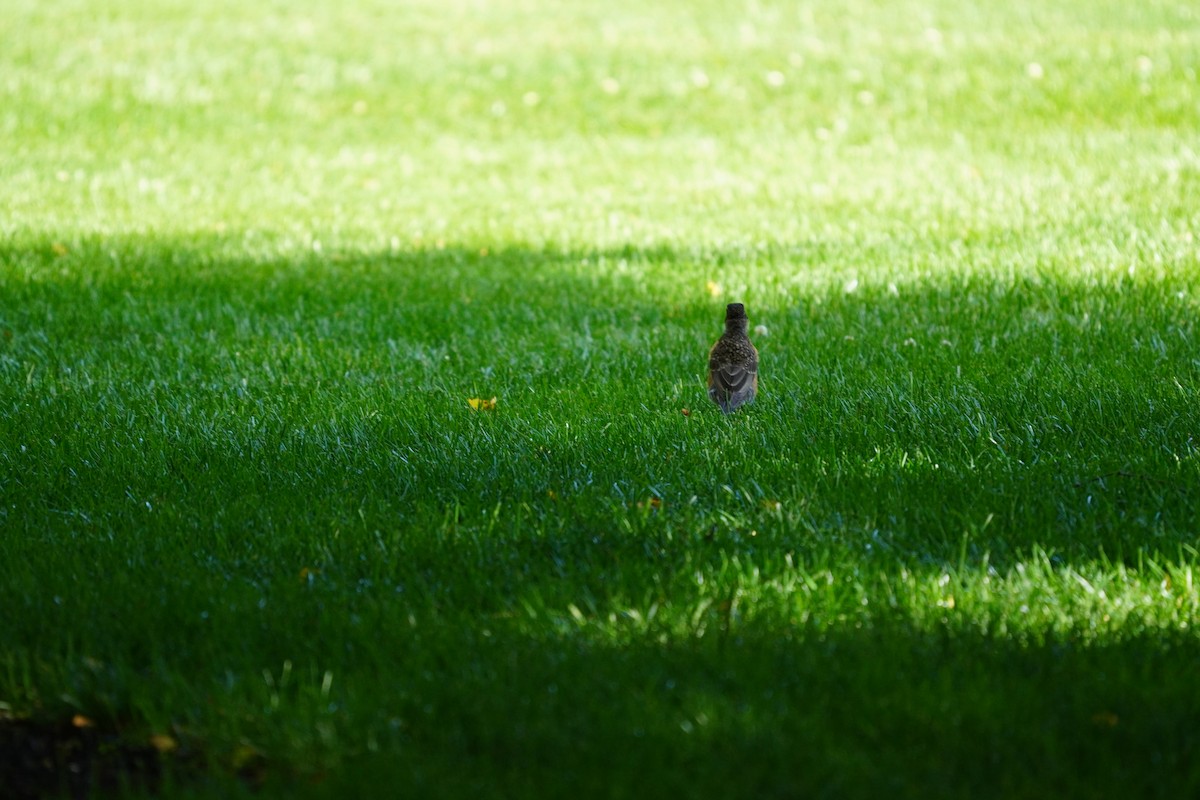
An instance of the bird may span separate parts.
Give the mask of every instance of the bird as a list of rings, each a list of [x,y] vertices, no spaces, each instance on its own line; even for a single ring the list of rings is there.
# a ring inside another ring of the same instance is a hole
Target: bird
[[[757,393],[758,379],[758,352],[748,337],[748,321],[743,303],[729,303],[726,308],[725,331],[710,349],[707,380],[709,396],[727,415],[742,405],[753,401]]]

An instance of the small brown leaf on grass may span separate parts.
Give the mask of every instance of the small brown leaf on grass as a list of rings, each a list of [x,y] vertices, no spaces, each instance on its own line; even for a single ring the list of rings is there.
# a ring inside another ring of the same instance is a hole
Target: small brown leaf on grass
[[[95,722],[86,716],[79,714],[77,714],[72,717],[72,725],[76,728],[91,728],[95,727]]]
[[[683,416],[688,417],[690,417],[691,412],[687,407],[681,409]]]
[[[647,509],[651,511],[657,511],[662,507],[663,503],[662,499],[656,496],[652,496],[644,501],[638,501],[636,505],[638,509]]]
[[[491,399],[471,398],[468,401],[469,406],[474,410],[494,410],[497,405],[497,397],[493,396]]]

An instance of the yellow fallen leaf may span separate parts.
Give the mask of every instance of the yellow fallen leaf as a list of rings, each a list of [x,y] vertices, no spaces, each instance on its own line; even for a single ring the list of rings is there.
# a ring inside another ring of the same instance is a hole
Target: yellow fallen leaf
[[[709,295],[716,298],[722,294],[722,287],[717,283],[709,279],[706,284],[706,289]]]
[[[172,752],[178,748],[178,742],[172,737],[165,734],[155,734],[150,737],[149,742],[152,747],[160,753],[164,754]]]
[[[51,251],[57,256],[65,256],[69,252],[67,247],[63,244],[59,242],[51,243]]]
[[[94,721],[83,715],[77,714],[72,717],[72,725],[77,728],[90,728],[95,727]]]
[[[468,401],[469,406],[474,410],[494,410],[497,405],[497,397],[493,396],[491,399],[471,398]]]

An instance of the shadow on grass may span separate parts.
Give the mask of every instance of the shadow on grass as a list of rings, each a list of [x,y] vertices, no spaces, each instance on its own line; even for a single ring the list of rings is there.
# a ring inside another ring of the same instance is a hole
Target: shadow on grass
[[[338,749],[302,762],[287,751],[258,753],[252,774],[218,752],[207,753],[202,731],[189,733],[184,760],[139,744],[62,725],[0,723],[5,788],[18,798],[109,797],[119,786],[135,789],[133,796],[151,796],[166,788],[206,787],[198,796],[345,797],[397,792],[408,797],[482,797],[569,796],[607,798],[693,795],[747,797],[1182,797],[1200,791],[1200,709],[1192,679],[1200,664],[1200,643],[1188,632],[1166,632],[1099,644],[1068,636],[1026,642],[956,629],[951,622],[938,631],[895,626],[832,629],[818,635],[797,630],[753,628],[666,644],[648,639],[607,645],[572,637],[548,640],[500,635],[441,641],[446,659],[436,673],[416,670],[397,652],[394,668],[378,676],[373,690],[328,713],[330,728],[340,728]],[[238,713],[248,719],[262,711],[247,707]]]
[[[582,596],[644,598],[732,557],[769,571],[787,554],[835,553],[876,570],[1016,557],[1040,546],[1075,561],[1180,553],[1200,523],[1193,439],[1197,418],[1194,308],[1186,281],[1077,283],[1044,277],[946,279],[898,291],[785,282],[828,251],[816,246],[771,254],[750,281],[762,295],[764,397],[747,413],[726,420],[705,407],[699,377],[722,301],[667,283],[679,265],[738,259],[738,253],[435,250],[290,259],[241,257],[225,243],[128,241],[73,244],[61,256],[50,243],[1,252],[0,321],[4,541],[11,607],[38,610],[0,627],[11,645],[51,655],[75,635],[117,659],[159,647],[190,663],[183,675],[208,686],[213,647],[247,675],[300,653],[318,664],[334,643],[355,645],[345,626],[375,607],[449,612],[445,631],[365,667],[342,653],[354,689],[342,724],[350,744],[311,793],[339,797],[362,785],[401,786],[423,796],[730,794],[736,796],[1191,796],[1198,788],[1193,675],[1200,649],[1189,631],[1038,638],[946,627],[755,625],[693,639],[671,637],[611,642],[464,629],[538,591],[554,602]],[[471,415],[466,397],[500,393],[501,415]],[[252,632],[247,641],[209,643],[210,629]],[[353,735],[367,718],[378,755]],[[318,575],[298,597],[301,568]]]
[[[693,795],[751,797],[1176,797],[1200,790],[1200,739],[1193,724],[1200,709],[1188,677],[1200,664],[1200,644],[1188,633],[1132,637],[1116,643],[1090,644],[1069,637],[1026,643],[959,630],[928,631],[902,627],[840,631],[804,638],[785,630],[750,630],[726,637],[665,645],[651,641],[605,646],[560,641],[486,644],[467,668],[449,665],[433,685],[414,690],[420,701],[396,713],[397,737],[381,756],[365,755],[332,776],[329,797],[357,785],[401,786],[423,796],[543,796],[628,797]]]
[[[14,247],[4,250],[0,354],[8,437],[5,521],[28,530],[156,525],[135,507],[157,508],[168,525],[204,532],[216,517],[276,528],[355,526],[384,531],[451,513],[471,516],[524,502],[550,518],[563,511],[547,498],[564,498],[587,515],[657,496],[695,525],[737,509],[731,494],[754,503],[782,502],[792,528],[821,532],[841,527],[910,553],[946,558],[972,530],[988,527],[992,554],[1035,545],[1119,556],[1150,543],[1169,549],[1200,522],[1194,437],[1200,372],[1189,278],[1131,281],[1117,276],[1080,284],[1045,274],[959,275],[893,290],[880,284],[856,290],[794,278],[844,256],[842,244],[819,243],[774,251],[686,252],[666,248],[593,251],[437,249],[279,257],[268,246],[207,239],[173,242],[134,238]],[[701,382],[707,346],[718,330],[723,299],[670,280],[698,281],[699,264],[747,261],[753,315],[772,331],[761,339],[764,396],[747,414],[723,421],[706,402]],[[466,399],[496,394],[501,398],[497,415],[470,414]]]

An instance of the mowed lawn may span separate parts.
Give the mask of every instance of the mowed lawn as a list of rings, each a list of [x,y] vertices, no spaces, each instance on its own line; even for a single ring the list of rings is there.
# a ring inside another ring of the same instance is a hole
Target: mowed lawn
[[[1200,794],[1200,5],[1162,0],[748,2],[484,0],[231,2],[8,0],[0,17],[0,796],[331,797],[1188,797]],[[704,369],[728,302],[745,302],[762,362],[758,402],[726,417],[705,396]]]

